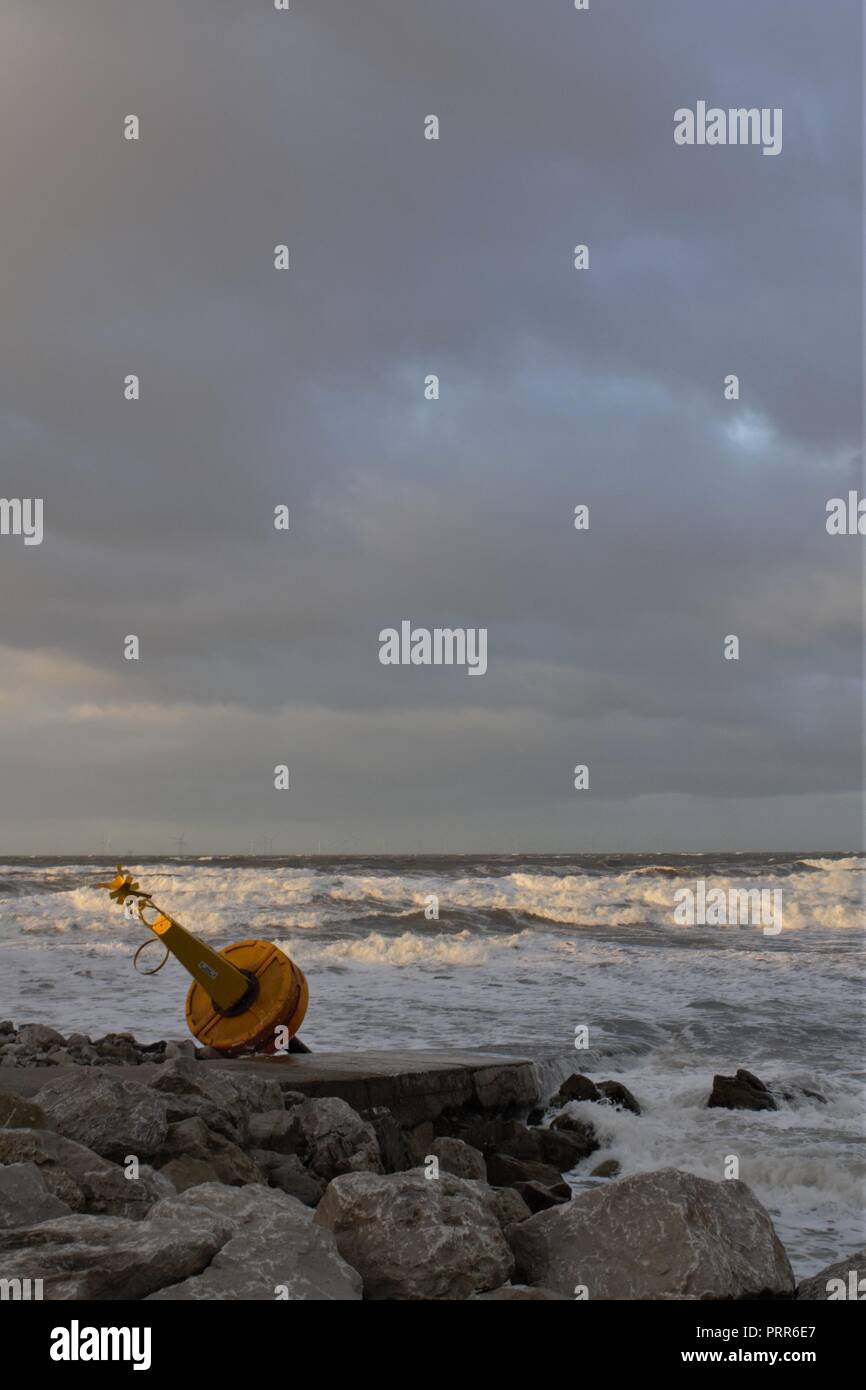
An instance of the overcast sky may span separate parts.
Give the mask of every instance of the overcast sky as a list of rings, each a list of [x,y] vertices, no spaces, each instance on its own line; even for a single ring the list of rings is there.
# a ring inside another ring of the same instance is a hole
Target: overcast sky
[[[862,55],[859,0],[593,0],[587,14],[563,0],[297,0],[286,15],[264,0],[0,0],[0,496],[44,498],[44,543],[0,535],[0,854],[171,850],[182,833],[191,851],[274,850],[645,850],[855,848],[861,843],[863,538],[827,535],[826,500],[863,487],[861,468]],[[488,629],[488,673],[379,664],[379,631],[412,624]],[[675,146],[674,111],[696,104],[783,108],[783,148]],[[125,374],[140,374],[141,400],[123,400]],[[273,269],[275,244],[290,245],[291,269]],[[590,790],[573,790],[574,765],[589,765]],[[278,503],[292,508],[288,534],[272,525]],[[740,401],[723,399],[726,374],[740,376]],[[575,244],[590,245],[589,270],[573,269]],[[441,399],[424,400],[426,374],[440,375]],[[290,766],[290,789],[274,790],[274,765]],[[726,635],[740,637],[740,661],[723,660]],[[122,138],[128,113],[142,122],[139,142]],[[123,659],[126,635],[140,637],[140,661]],[[590,506],[589,531],[573,529],[578,503]],[[440,117],[440,140],[423,139],[427,115]]]

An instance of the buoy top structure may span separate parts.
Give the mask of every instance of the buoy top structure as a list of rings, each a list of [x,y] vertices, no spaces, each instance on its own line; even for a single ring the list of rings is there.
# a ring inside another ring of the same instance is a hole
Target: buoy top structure
[[[274,944],[256,939],[243,940],[217,951],[200,940],[160,908],[120,864],[113,881],[97,885],[108,890],[111,899],[124,908],[130,900],[135,900],[138,917],[164,946],[166,955],[156,968],[142,973],[156,974],[172,953],[194,979],[186,999],[186,1021],[191,1032],[204,1044],[228,1055],[252,1051],[266,1054],[287,1051],[289,1040],[297,1033],[306,1014],[309,996],[307,982],[303,972]],[[139,954],[147,941],[134,953],[136,966]],[[157,915],[151,920],[144,914],[148,911]]]

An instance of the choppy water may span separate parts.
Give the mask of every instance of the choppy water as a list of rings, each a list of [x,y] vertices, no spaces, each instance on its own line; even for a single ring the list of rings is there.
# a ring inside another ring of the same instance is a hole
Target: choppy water
[[[511,1050],[537,1059],[551,1083],[573,1069],[625,1080],[645,1109],[641,1118],[587,1105],[606,1147],[584,1167],[615,1156],[626,1174],[671,1165],[720,1179],[728,1155],[739,1157],[740,1175],[768,1206],[799,1275],[864,1245],[864,894],[866,857],[800,853],[796,855],[554,856],[150,860],[131,865],[160,904],[217,945],[251,934],[277,941],[307,971],[312,1001],[302,1036],[315,1049],[452,1046]],[[130,1030],[143,1040],[182,1035],[186,977],[173,960],[154,980],[135,976],[130,955],[144,934],[92,886],[112,864],[17,858],[0,864],[0,1016],[91,1033]],[[682,926],[675,921],[675,892],[701,879],[712,888],[761,888],[782,891],[782,931],[767,936],[760,925]],[[739,1066],[798,1091],[796,1102],[770,1114],[706,1110],[712,1074]],[[575,1027],[589,1027],[590,1051],[574,1051]],[[430,919],[431,895],[438,897],[439,920]],[[804,1089],[822,1094],[826,1105],[801,1093]]]

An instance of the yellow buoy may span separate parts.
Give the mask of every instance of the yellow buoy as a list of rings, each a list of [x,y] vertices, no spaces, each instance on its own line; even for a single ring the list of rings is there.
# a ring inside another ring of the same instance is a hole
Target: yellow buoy
[[[136,899],[138,916],[164,946],[166,954],[157,969],[144,973],[155,974],[172,953],[194,978],[186,999],[186,1021],[191,1032],[203,1043],[229,1055],[251,1050],[266,1053],[285,1050],[305,1018],[309,996],[307,982],[303,972],[275,944],[255,939],[241,941],[216,952],[153,903],[151,898],[119,864],[116,878],[109,883],[100,884],[121,907],[130,899]],[[144,914],[148,908],[158,914],[151,922]]]

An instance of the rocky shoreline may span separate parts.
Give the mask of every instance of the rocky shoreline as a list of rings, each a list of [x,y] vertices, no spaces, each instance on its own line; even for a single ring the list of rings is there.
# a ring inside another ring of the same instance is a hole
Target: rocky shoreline
[[[572,1074],[542,1106],[488,1076],[482,1091],[415,1124],[380,1104],[357,1110],[338,1095],[308,1095],[292,1088],[292,1069],[276,1060],[263,1076],[185,1041],[141,1045],[129,1034],[65,1037],[44,1025],[0,1023],[0,1294],[68,1300],[133,1299],[335,1300],[822,1299],[851,1296],[866,1268],[866,1252],[857,1252],[797,1285],[768,1213],[739,1180],[712,1181],[670,1168],[618,1179],[615,1160],[595,1167],[596,1186],[575,1195],[564,1176],[599,1148],[593,1124],[572,1108],[576,1100],[619,1106],[640,1115],[640,1101],[619,1082]],[[743,1070],[713,1080],[707,1105],[773,1109],[780,1101],[755,1075]],[[32,1097],[4,1083],[20,1068],[45,1070]]]

